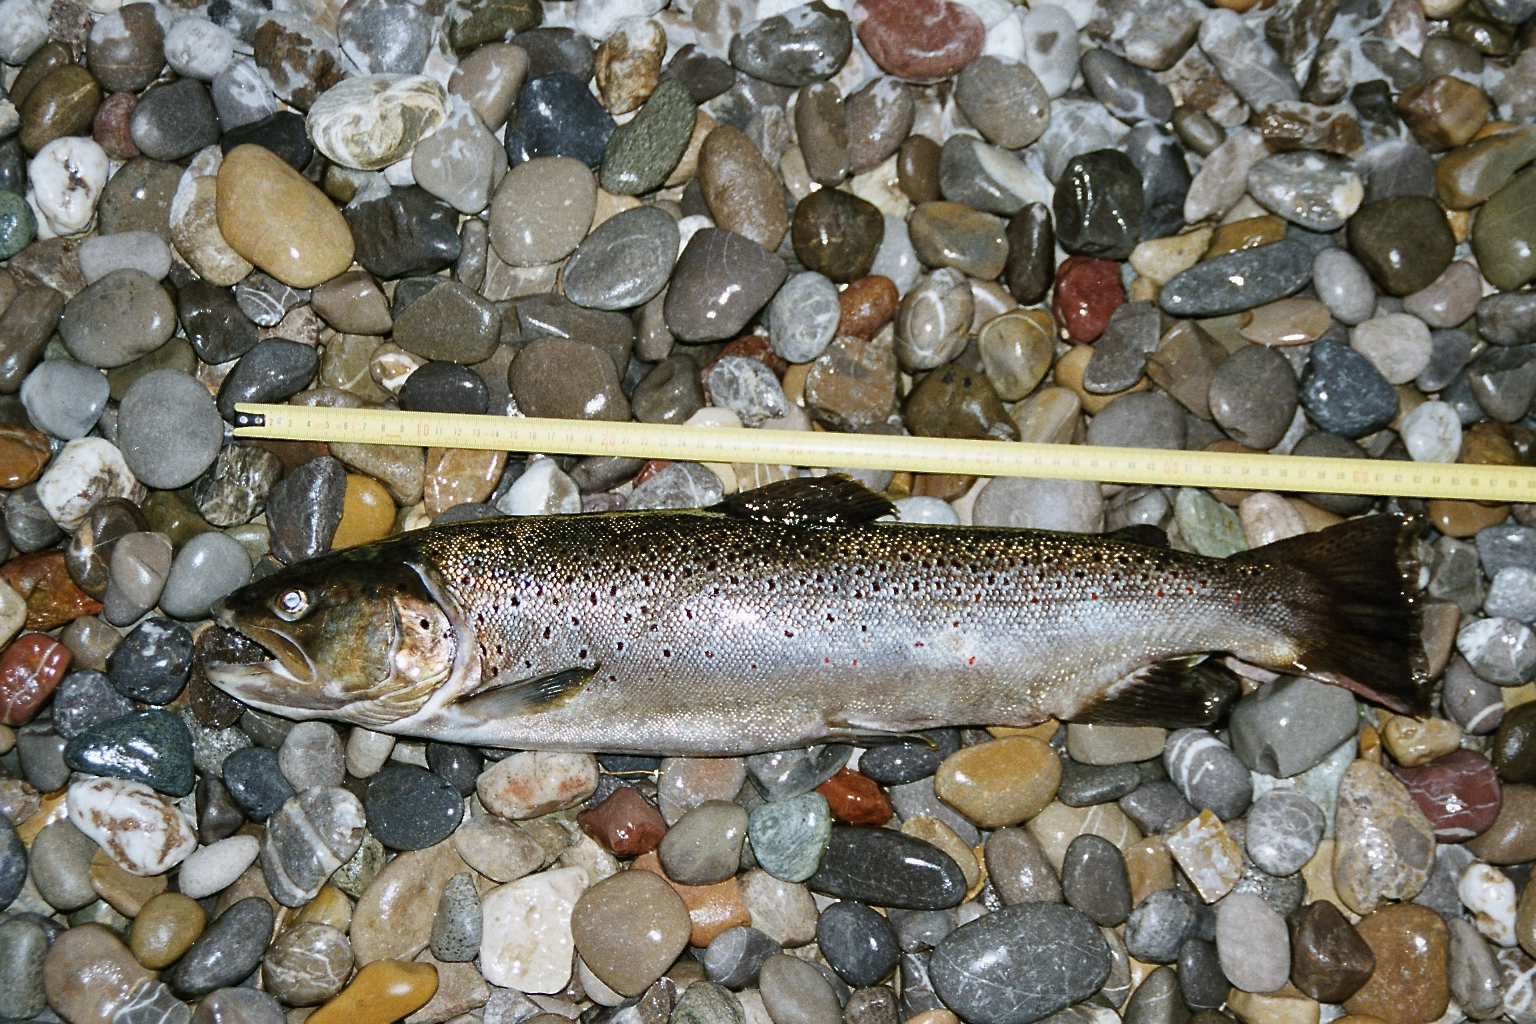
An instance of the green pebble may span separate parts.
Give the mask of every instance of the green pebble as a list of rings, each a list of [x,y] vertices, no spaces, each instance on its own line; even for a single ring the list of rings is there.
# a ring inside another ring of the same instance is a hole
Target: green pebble
[[[654,191],[662,186],[685,152],[694,129],[697,106],[685,85],[677,79],[669,79],[661,83],[631,121],[617,128],[610,137],[605,149],[601,166],[600,181],[603,188],[613,194],[638,195]]]
[[[67,915],[66,920],[71,928],[86,924],[100,924],[113,932],[126,941],[132,922],[103,900],[97,900]]]
[[[195,536],[205,532],[214,532],[216,528],[207,522],[190,502],[179,493],[170,491],[152,491],[139,506],[149,525],[149,530],[166,534],[177,551]]]
[[[380,841],[369,832],[365,832],[363,840],[352,858],[338,868],[329,879],[332,884],[354,898],[360,898],[385,865],[385,851]]]
[[[828,802],[820,794],[813,791],[779,802],[762,805],[750,813],[748,835],[753,854],[761,867],[775,877],[788,882],[803,882],[816,872],[830,838],[832,823]]]
[[[32,242],[37,232],[36,218],[24,197],[9,191],[0,191],[0,260],[8,259],[20,252]]]
[[[1226,557],[1249,548],[1237,515],[1233,510],[1217,501],[1202,489],[1184,488],[1179,492],[1175,505],[1175,515],[1181,536],[1190,549],[1201,555],[1216,557]]]
[[[719,984],[701,980],[691,983],[679,998],[669,1018],[668,1024],[744,1024],[745,1018],[744,1008],[736,994]]]
[[[1347,234],[1349,248],[1380,286],[1390,294],[1401,296],[1413,293],[1429,285],[1446,269],[1455,256],[1456,241],[1443,210],[1435,200],[1422,196],[1399,196],[1363,205],[1349,220]]]
[[[512,35],[538,27],[544,21],[541,0],[482,0],[473,4],[461,4],[459,10],[465,12],[459,21],[450,18],[449,27],[450,42],[455,51],[461,55],[485,43],[504,41]]]
[[[102,722],[75,736],[64,749],[64,761],[71,769],[90,774],[141,782],[160,792],[176,797],[184,796],[192,790],[194,784],[192,740],[188,728],[177,714],[158,708],[125,715]]]
[[[1516,290],[1536,277],[1536,167],[1530,167],[1515,176],[1488,200],[1478,212],[1472,231],[1472,246],[1480,269],[1487,280],[1502,291]]]

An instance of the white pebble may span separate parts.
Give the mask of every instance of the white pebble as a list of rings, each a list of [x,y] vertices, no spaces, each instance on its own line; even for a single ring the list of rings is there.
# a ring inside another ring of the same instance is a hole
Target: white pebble
[[[1516,943],[1515,925],[1517,900],[1514,884],[1503,872],[1485,863],[1477,862],[1468,866],[1462,874],[1458,886],[1458,894],[1463,905],[1472,912],[1474,923],[1480,933],[1492,942],[1504,947],[1513,947]]]
[[[95,841],[119,867],[135,876],[152,876],[162,874],[186,859],[197,847],[194,827],[183,814],[148,786],[138,782],[103,777],[82,779],[69,787],[66,800],[69,818],[79,830]]]
[[[590,884],[587,871],[579,866],[548,870],[492,889],[482,897],[481,972],[489,983],[527,993],[556,993],[562,991],[570,980],[574,953],[571,918],[575,903]]]
[[[372,731],[355,725],[350,731],[345,751],[345,760],[347,771],[356,778],[368,778],[380,771],[388,759],[396,743],[396,738],[391,735]]]
[[[899,522],[944,525],[959,525],[960,519],[953,507],[947,502],[931,496],[917,496],[895,500],[896,518]]]
[[[515,754],[496,763],[479,776],[476,788],[480,800],[487,810],[509,820],[523,820],[573,806],[589,798],[597,787],[599,772],[596,758],[589,754],[526,751]]]
[[[124,497],[138,504],[148,493],[131,472],[117,447],[103,438],[86,437],[69,441],[38,480],[37,492],[40,503],[61,529],[72,532],[79,527],[92,507],[103,498]]]
[[[1078,27],[1071,14],[1062,6],[1050,3],[1036,3],[1018,14],[1021,24],[1023,43],[1022,55],[1051,98],[1055,99],[1068,92],[1079,71]]]
[[[0,582],[0,647],[8,644],[23,628],[27,615],[26,601],[10,586]]]
[[[1449,403],[1429,400],[1405,415],[1400,424],[1400,433],[1412,460],[1421,462],[1454,463],[1459,453],[1462,441],[1462,424],[1458,413]]]
[[[1350,330],[1350,346],[1370,361],[1389,382],[1395,385],[1411,382],[1427,365],[1434,350],[1428,326],[1417,318],[1405,313],[1391,313],[1364,321]]]
[[[1281,496],[1272,492],[1256,492],[1244,498],[1238,509],[1240,523],[1250,547],[1258,547],[1306,532],[1305,523],[1294,507]]]
[[[115,270],[130,268],[140,270],[157,280],[163,280],[169,273],[172,262],[171,249],[160,236],[150,231],[136,230],[104,235],[94,235],[81,243],[78,253],[80,267],[87,283],[93,283]]]
[[[218,893],[234,882],[256,859],[259,852],[259,843],[254,836],[235,835],[195,850],[182,862],[178,876],[181,893],[196,900]]]
[[[684,217],[678,221],[679,239],[679,255],[687,246],[689,241],[698,231],[715,226],[713,222],[708,216],[696,214]]]
[[[49,30],[47,22],[41,9],[31,0],[5,0],[0,5],[0,61],[13,65],[21,65],[49,38]]]
[[[574,28],[595,40],[606,40],[625,19],[633,17],[648,17],[657,13],[667,5],[667,0],[577,0],[574,12]]]
[[[550,458],[534,459],[529,467],[497,502],[496,507],[501,511],[513,516],[578,513],[581,509],[580,493],[575,483]]]
[[[224,28],[200,17],[186,17],[174,25],[165,36],[164,49],[167,62],[179,75],[209,82],[233,62],[236,42],[232,34]]]
[[[1499,570],[1491,582],[1483,605],[1485,613],[1490,616],[1515,619],[1528,623],[1536,620],[1536,571],[1520,566],[1508,566]]]
[[[1375,309],[1376,295],[1369,274],[1353,255],[1341,248],[1330,248],[1319,251],[1314,259],[1314,278],[1320,300],[1327,306],[1333,317],[1348,325],[1356,325],[1370,318]]]
[[[67,136],[48,143],[35,155],[28,168],[32,186],[31,199],[40,221],[53,235],[72,235],[86,230],[93,220],[97,204],[108,177],[110,162],[102,147],[91,139],[77,136]]]

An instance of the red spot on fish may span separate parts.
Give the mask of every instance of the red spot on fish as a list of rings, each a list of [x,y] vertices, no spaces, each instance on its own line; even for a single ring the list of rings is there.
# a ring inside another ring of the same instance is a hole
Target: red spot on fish
[[[794,638],[794,632],[786,630],[785,633],[786,638]]]
[[[1165,596],[1165,591],[1160,587],[1157,592],[1157,597],[1161,598]]]
[[[1099,595],[1095,592],[1091,592],[1090,596],[1091,600],[1095,600],[1095,601],[1099,599]]]
[[[828,657],[824,657],[824,664],[830,664],[830,658]]]
[[[713,658],[713,653],[710,651],[705,651],[705,658]]]
[[[925,646],[923,642],[916,642],[915,645],[916,647],[920,648]]]
[[[975,661],[976,661],[976,657],[974,655],[969,657],[968,661],[968,665],[974,665]]]
[[[1186,593],[1189,595],[1193,595],[1195,592],[1193,588],[1186,586]]]

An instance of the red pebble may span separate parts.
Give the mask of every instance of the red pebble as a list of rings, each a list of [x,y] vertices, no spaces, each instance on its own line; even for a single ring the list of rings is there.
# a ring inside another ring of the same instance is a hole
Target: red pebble
[[[72,655],[68,648],[42,633],[26,633],[17,638],[0,656],[0,722],[7,726],[17,726],[29,721],[37,709],[51,694],[68,669]]]
[[[1501,785],[1492,762],[1486,756],[1471,750],[1462,749],[1419,767],[1398,767],[1393,770],[1430,822],[1438,842],[1462,843],[1484,832],[1493,824],[1501,809]]]
[[[1052,305],[1053,315],[1070,342],[1087,343],[1094,341],[1103,333],[1114,310],[1125,303],[1127,299],[1121,280],[1120,266],[1117,262],[1081,256],[1070,256],[1057,267]]]
[[[836,820],[853,825],[879,826],[885,824],[893,815],[893,808],[887,797],[875,781],[854,770],[845,768],[815,789],[828,801],[831,813]]]
[[[740,337],[728,343],[715,358],[700,368],[701,380],[706,378],[711,368],[722,358],[729,356],[741,356],[758,360],[770,368],[778,378],[782,379],[788,368],[788,362],[772,351],[768,336],[755,334]]]
[[[85,615],[95,615],[102,610],[103,605],[81,590],[68,575],[64,551],[55,549],[18,556],[0,567],[0,578],[26,600],[28,611],[25,627],[40,631],[52,630]]]
[[[141,155],[130,136],[130,120],[137,103],[137,96],[130,92],[119,92],[111,95],[98,107],[93,124],[93,138],[112,159],[125,161]]]
[[[852,336],[868,340],[894,318],[899,308],[900,297],[894,282],[883,276],[873,275],[853,281],[840,295],[841,318],[836,332],[840,336]]]
[[[663,469],[672,464],[671,460],[653,459],[645,462],[634,480],[634,485],[638,486]]]
[[[595,807],[578,813],[578,825],[592,838],[620,857],[634,857],[656,848],[667,829],[662,815],[632,787],[621,786]]]
[[[986,30],[982,21],[970,8],[953,0],[857,0],[852,12],[852,20],[860,41],[876,63],[888,73],[911,82],[928,84],[952,77],[980,53],[985,40]]]

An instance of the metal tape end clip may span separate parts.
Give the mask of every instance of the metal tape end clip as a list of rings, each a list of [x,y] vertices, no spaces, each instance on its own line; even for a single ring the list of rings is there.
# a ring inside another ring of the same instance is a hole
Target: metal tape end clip
[[[264,414],[237,411],[233,421],[233,426],[237,428],[260,428],[266,426],[266,418]]]

